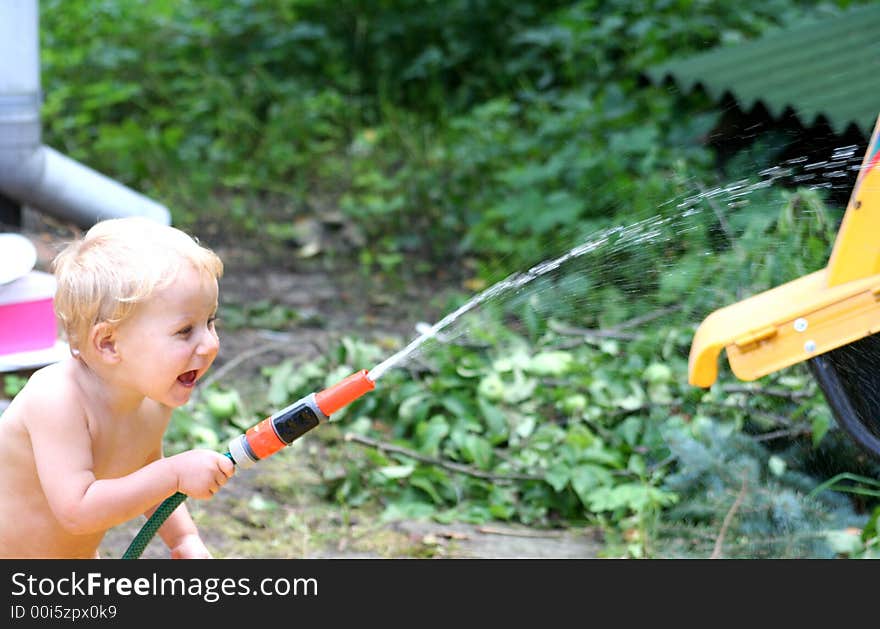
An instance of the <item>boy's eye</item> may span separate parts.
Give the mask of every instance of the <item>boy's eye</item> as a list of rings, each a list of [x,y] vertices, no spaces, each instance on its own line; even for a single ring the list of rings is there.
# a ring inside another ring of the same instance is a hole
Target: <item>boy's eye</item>
[[[192,326],[187,326],[178,331],[178,334],[183,335],[188,335],[192,330]]]

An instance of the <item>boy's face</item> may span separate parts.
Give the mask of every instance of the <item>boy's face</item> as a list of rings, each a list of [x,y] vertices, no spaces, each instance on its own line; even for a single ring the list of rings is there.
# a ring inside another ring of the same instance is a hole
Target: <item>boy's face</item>
[[[189,400],[196,381],[204,375],[216,357],[219,349],[219,340],[214,324],[218,301],[218,282],[200,273],[189,262],[184,262],[175,279],[168,287],[158,291],[149,299],[137,306],[133,314],[119,325],[116,335],[116,344],[125,383],[135,388],[148,397],[171,407],[181,406]]]

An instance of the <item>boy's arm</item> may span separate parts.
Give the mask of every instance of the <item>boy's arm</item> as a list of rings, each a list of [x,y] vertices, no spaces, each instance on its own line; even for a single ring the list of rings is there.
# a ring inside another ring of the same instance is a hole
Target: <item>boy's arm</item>
[[[181,476],[172,457],[160,459],[118,478],[96,479],[92,454],[92,442],[85,413],[71,411],[69,397],[59,390],[57,395],[32,396],[25,411],[29,416],[27,424],[39,478],[49,505],[61,525],[72,534],[88,534],[103,531],[139,516],[179,490]],[[204,475],[216,474],[218,479],[225,477],[221,471],[211,471],[211,466],[222,464],[222,455],[207,451],[200,453],[192,451],[186,454],[198,463],[198,471]],[[214,480],[208,480],[201,484],[207,487]],[[207,492],[195,497],[211,497]]]
[[[171,552],[171,559],[210,559],[212,556],[202,540],[185,504],[181,503],[167,518],[158,530],[158,534]],[[148,519],[152,515],[155,509],[151,509],[144,514]]]
[[[157,532],[171,552],[171,559],[207,559],[212,558],[210,553],[201,538],[184,502],[177,507],[159,528]],[[149,519],[158,506],[147,511],[145,514]],[[158,460],[162,457],[161,452],[153,456],[151,460]]]
[[[91,438],[85,413],[63,407],[63,400],[68,398],[62,394],[57,397],[49,394],[29,401],[27,425],[39,478],[49,505],[61,525],[72,534],[88,534],[105,530],[136,517],[174,493],[178,484],[176,475],[168,462],[157,462],[120,478],[99,480],[95,477]]]

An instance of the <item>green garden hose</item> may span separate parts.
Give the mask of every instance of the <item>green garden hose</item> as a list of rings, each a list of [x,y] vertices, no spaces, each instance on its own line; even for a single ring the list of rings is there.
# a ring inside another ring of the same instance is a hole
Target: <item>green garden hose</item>
[[[187,497],[185,493],[177,492],[175,494],[164,500],[151,516],[136,536],[123,555],[121,559],[135,559],[139,558],[151,540],[155,535],[164,522],[177,507],[185,501]]]
[[[175,509],[186,500],[187,495],[181,492],[177,492],[164,500],[147,521],[130,544],[128,548],[123,555],[121,559],[135,559],[139,558],[149,543],[156,534],[158,530]],[[231,453],[227,451],[225,455],[235,463]]]
[[[312,393],[260,422],[232,440],[225,455],[239,468],[245,469],[288,445],[311,429],[328,420],[330,415],[376,386],[365,369],[353,374],[336,384],[318,393]],[[148,519],[121,558],[137,560],[165,521],[187,498],[186,494],[178,492],[163,501]]]

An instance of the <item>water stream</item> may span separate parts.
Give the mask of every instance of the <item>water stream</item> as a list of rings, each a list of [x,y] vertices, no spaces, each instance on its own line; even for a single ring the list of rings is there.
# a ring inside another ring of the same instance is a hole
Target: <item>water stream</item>
[[[400,350],[371,369],[368,377],[375,382],[392,369],[403,365],[430,340],[443,338],[442,333],[461,323],[463,316],[490,302],[521,294],[526,290],[539,290],[533,282],[554,272],[571,273],[586,272],[572,267],[574,261],[590,253],[602,253],[598,266],[612,264],[613,254],[636,247],[655,245],[674,238],[684,238],[693,224],[688,222],[702,213],[711,212],[726,231],[726,221],[749,204],[752,194],[782,182],[813,189],[832,189],[850,186],[845,182],[850,172],[859,170],[861,163],[859,147],[846,146],[835,149],[829,160],[811,161],[805,157],[795,158],[759,172],[756,180],[742,179],[709,189],[702,188],[663,203],[664,215],[659,214],[624,226],[616,226],[599,231],[586,241],[571,248],[561,255],[541,262],[524,271],[512,274],[479,293],[432,325],[423,327],[421,333]],[[589,269],[601,276],[603,269],[593,266]],[[578,299],[588,299],[589,295],[582,295]]]

